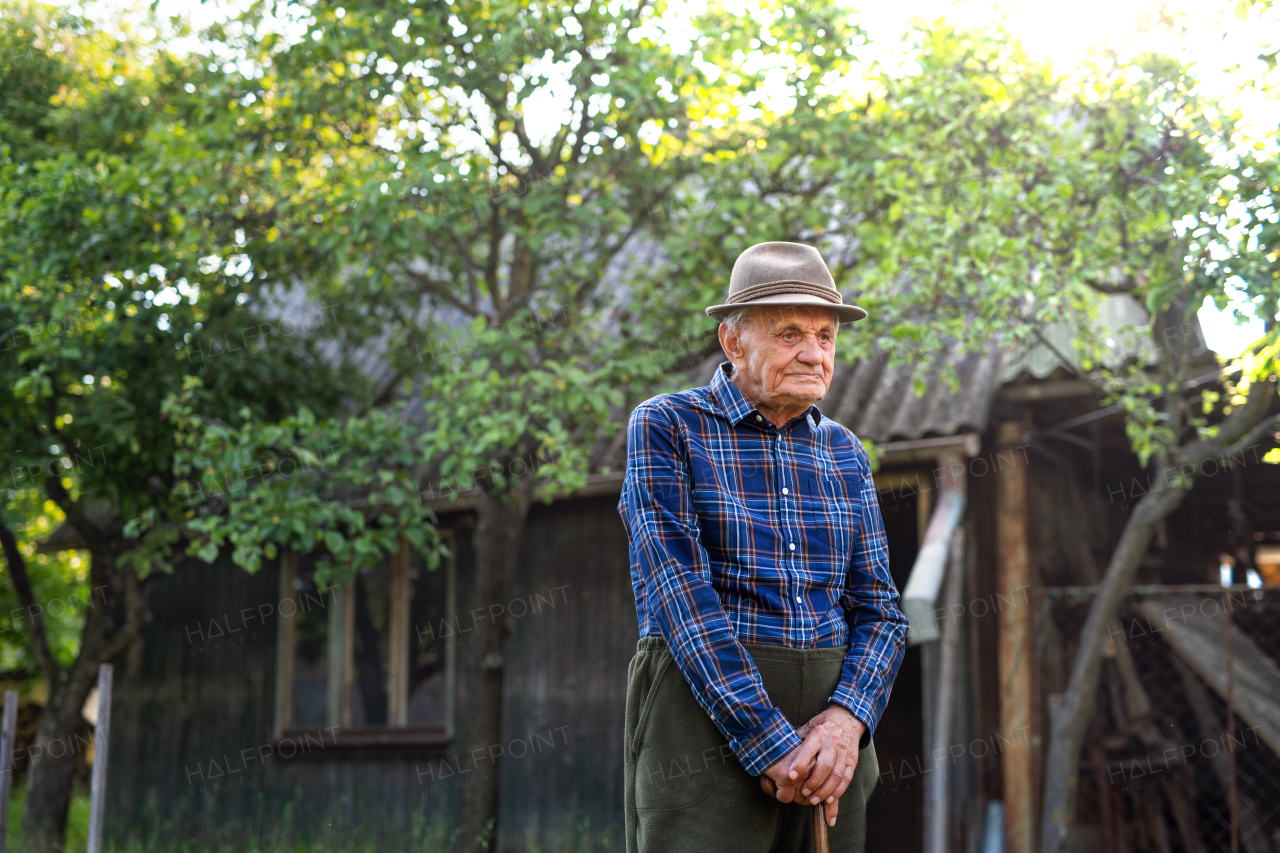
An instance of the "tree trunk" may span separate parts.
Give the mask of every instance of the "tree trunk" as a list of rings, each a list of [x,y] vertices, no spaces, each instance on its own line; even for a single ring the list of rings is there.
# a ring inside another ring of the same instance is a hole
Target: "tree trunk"
[[[127,580],[115,568],[111,555],[98,554],[93,557],[92,579],[112,578],[116,583],[96,586],[87,609],[79,654],[68,671],[59,670],[48,686],[48,700],[41,716],[31,756],[27,792],[24,805],[23,838],[28,850],[53,851],[62,849],[77,752],[87,748],[88,744],[77,738],[84,704],[96,683],[98,664],[111,660],[139,634],[146,617],[139,618],[137,611],[146,605],[141,588],[132,572]],[[115,630],[118,605],[122,598],[131,617],[120,630]]]
[[[469,606],[460,616],[461,631],[473,630],[474,640],[465,643],[461,657],[465,699],[459,727],[459,757],[463,771],[475,773],[462,785],[461,810],[464,849],[495,850],[498,824],[498,801],[501,765],[503,689],[505,668],[504,647],[511,630],[508,618],[493,618],[510,600],[518,551],[530,502],[531,477],[528,484],[518,483],[513,493],[502,496],[487,496],[478,503],[474,533],[475,571]]]
[[[76,754],[89,746],[77,736],[81,724],[81,711],[96,681],[96,665],[74,666],[71,675],[59,684],[50,685],[48,701],[41,715],[35,742],[31,748],[27,791],[24,804],[23,837],[26,849],[33,851],[57,851],[63,848],[68,809],[71,796]]]
[[[31,752],[22,831],[25,849],[38,853],[63,850],[76,753],[89,745],[76,737],[83,707],[96,682],[98,665],[123,653],[140,635],[149,617],[144,586],[133,571],[119,569],[116,564],[117,546],[89,523],[55,478],[50,478],[50,495],[61,505],[69,520],[90,546],[90,596],[78,655],[68,671],[61,668],[51,652],[41,615],[44,610],[36,602],[27,568],[12,531],[0,523],[0,541],[23,612],[33,650],[47,684],[48,697]],[[118,622],[123,609],[124,623]]]
[[[1158,524],[1180,504],[1187,491],[1183,481],[1178,480],[1152,490],[1139,502],[1126,526],[1091,605],[1065,693],[1050,699],[1050,739],[1045,768],[1042,813],[1041,853],[1060,853],[1069,827],[1074,821],[1077,794],[1080,750],[1093,711],[1100,670],[1109,633],[1108,627],[1114,619]]]

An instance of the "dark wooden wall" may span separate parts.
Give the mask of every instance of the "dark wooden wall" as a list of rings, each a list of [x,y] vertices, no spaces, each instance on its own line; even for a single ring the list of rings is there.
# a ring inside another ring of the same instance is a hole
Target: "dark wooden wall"
[[[624,528],[616,509],[616,496],[562,502],[533,510],[523,546],[520,577],[525,594],[553,592],[558,606],[515,620],[515,632],[510,643],[504,730],[508,739],[552,734],[555,745],[504,764],[501,800],[504,840],[515,843],[517,835],[538,835],[544,843],[575,834],[574,825],[585,820],[591,836],[621,849],[623,814],[622,740],[627,670],[638,635]]]
[[[334,836],[366,826],[398,836],[424,822],[447,823],[452,797],[425,797],[416,770],[440,750],[342,750],[303,741],[300,745],[271,744],[278,576],[274,563],[251,577],[224,558],[213,565],[191,564],[157,583],[149,595],[153,618],[142,643],[122,660],[115,692],[111,744],[109,831],[118,836],[129,834],[198,835],[203,839],[234,841],[250,836]],[[295,754],[282,759],[285,745]]]
[[[244,812],[243,801],[251,800],[263,777],[257,761],[247,774],[228,774],[226,757],[263,742],[269,734],[275,625],[274,616],[264,622],[241,620],[241,608],[274,603],[277,577],[273,566],[252,577],[222,561],[214,565],[194,564],[158,581],[149,594],[153,619],[142,642],[117,663],[110,750],[109,814],[123,823],[137,823],[144,819],[204,817],[204,830],[217,830]],[[213,621],[236,632],[210,637]],[[216,777],[206,785],[200,775]]]
[[[455,827],[459,793],[471,777],[441,778],[442,763],[459,758],[451,746],[350,749],[311,745],[288,760],[266,752],[271,741],[276,615],[257,619],[259,604],[278,609],[278,572],[273,564],[251,577],[225,559],[213,565],[192,564],[159,581],[149,594],[153,619],[140,646],[120,661],[114,708],[110,779],[111,831],[117,835],[161,830],[231,840],[247,836],[402,836],[424,828]],[[623,531],[614,496],[537,505],[530,513],[512,600],[500,603],[514,617],[504,718],[502,823],[505,846],[553,842],[581,833],[618,847],[622,824],[621,749],[626,671],[638,635]],[[455,517],[460,608],[467,599],[467,582],[473,562],[468,519]],[[210,620],[237,631],[213,638]],[[465,691],[460,691],[458,714],[466,714]]]

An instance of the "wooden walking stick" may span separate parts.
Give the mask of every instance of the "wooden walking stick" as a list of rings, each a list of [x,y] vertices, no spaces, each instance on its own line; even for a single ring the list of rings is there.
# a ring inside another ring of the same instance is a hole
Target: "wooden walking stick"
[[[814,853],[829,853],[828,827],[825,816],[825,803],[819,802],[813,809],[812,825],[814,840]],[[767,776],[762,775],[759,780],[763,792],[772,798],[776,799],[776,787],[773,781]]]

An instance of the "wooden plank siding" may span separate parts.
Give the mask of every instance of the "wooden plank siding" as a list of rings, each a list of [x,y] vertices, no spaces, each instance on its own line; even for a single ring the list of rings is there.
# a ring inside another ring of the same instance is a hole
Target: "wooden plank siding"
[[[1234,710],[1276,754],[1280,756],[1280,667],[1242,630],[1235,628],[1231,641],[1231,666],[1228,666],[1227,631],[1230,609],[1243,605],[1243,592],[1234,596],[1165,596],[1160,601],[1148,600],[1140,603],[1137,609],[1146,616],[1147,626],[1153,626],[1165,635],[1176,652],[1225,702],[1229,694],[1228,686],[1234,695]]]
[[[347,831],[394,837],[432,821],[454,827],[463,777],[432,782],[429,769],[456,758],[453,746],[311,748],[284,760],[272,742],[279,572],[273,563],[251,577],[224,558],[213,565],[192,564],[159,581],[150,592],[151,622],[139,648],[122,661],[113,725],[109,832],[117,836],[168,826],[212,840],[293,832],[313,837]],[[504,843],[560,840],[585,822],[593,838],[612,825],[612,847],[620,841],[622,817],[621,733],[624,713],[626,672],[637,635],[624,532],[613,495],[537,506],[531,511],[511,601],[500,603],[515,616],[509,650],[502,797]],[[474,621],[463,611],[473,559],[469,519],[455,517],[459,607],[463,627]],[[459,679],[458,714],[466,713],[465,673]],[[270,617],[258,618],[259,605],[272,608]],[[490,625],[488,613],[479,615],[479,630]]]
[[[622,741],[627,670],[639,632],[630,578],[625,530],[616,509],[616,496],[565,501],[532,509],[519,563],[519,591],[525,596],[553,593],[557,604],[514,620],[515,632],[509,642],[504,741],[542,735],[541,750],[505,764],[500,798],[504,845],[535,836],[545,844],[574,836],[574,824],[585,821],[593,838],[610,837],[614,847],[621,847],[623,815]],[[545,747],[549,734],[556,748]]]
[[[397,837],[425,822],[455,823],[456,791],[427,796],[419,780],[419,769],[444,753],[440,746],[343,748],[319,747],[319,738],[273,744],[274,676],[279,590],[278,568],[273,562],[250,576],[225,557],[212,565],[190,563],[157,583],[150,592],[152,620],[139,647],[124,657],[111,737],[108,833],[117,837],[168,828],[212,841],[253,836],[269,838],[273,830],[314,837],[367,829]],[[459,537],[459,573],[471,554],[469,538]],[[258,619],[258,606],[271,607],[271,615]],[[286,746],[294,754],[281,757]]]
[[[214,565],[189,566],[158,582],[149,594],[153,619],[140,646],[124,657],[115,698],[115,723],[110,734],[109,833],[118,829],[121,817],[183,814],[217,824],[228,814],[243,813],[243,803],[253,799],[254,783],[240,784],[240,774],[228,775],[226,757],[267,740],[270,726],[275,622],[242,619],[241,609],[275,602],[277,578],[274,566],[252,577],[231,567],[228,560]],[[210,793],[220,782],[224,786],[215,794]]]

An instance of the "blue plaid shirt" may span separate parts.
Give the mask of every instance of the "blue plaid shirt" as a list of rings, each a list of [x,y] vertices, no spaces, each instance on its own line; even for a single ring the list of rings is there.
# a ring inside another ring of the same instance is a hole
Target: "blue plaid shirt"
[[[887,547],[868,455],[853,433],[812,408],[778,430],[733,385],[724,362],[709,386],[654,397],[637,407],[629,422],[627,467],[619,509],[628,531],[631,571],[641,636],[661,635],[701,705],[726,737],[748,774],[760,774],[802,742],[792,725],[769,699],[754,663],[741,642],[805,649],[850,645],[841,680],[831,698],[866,724],[868,738],[882,714],[903,655],[906,624],[889,571]]]

